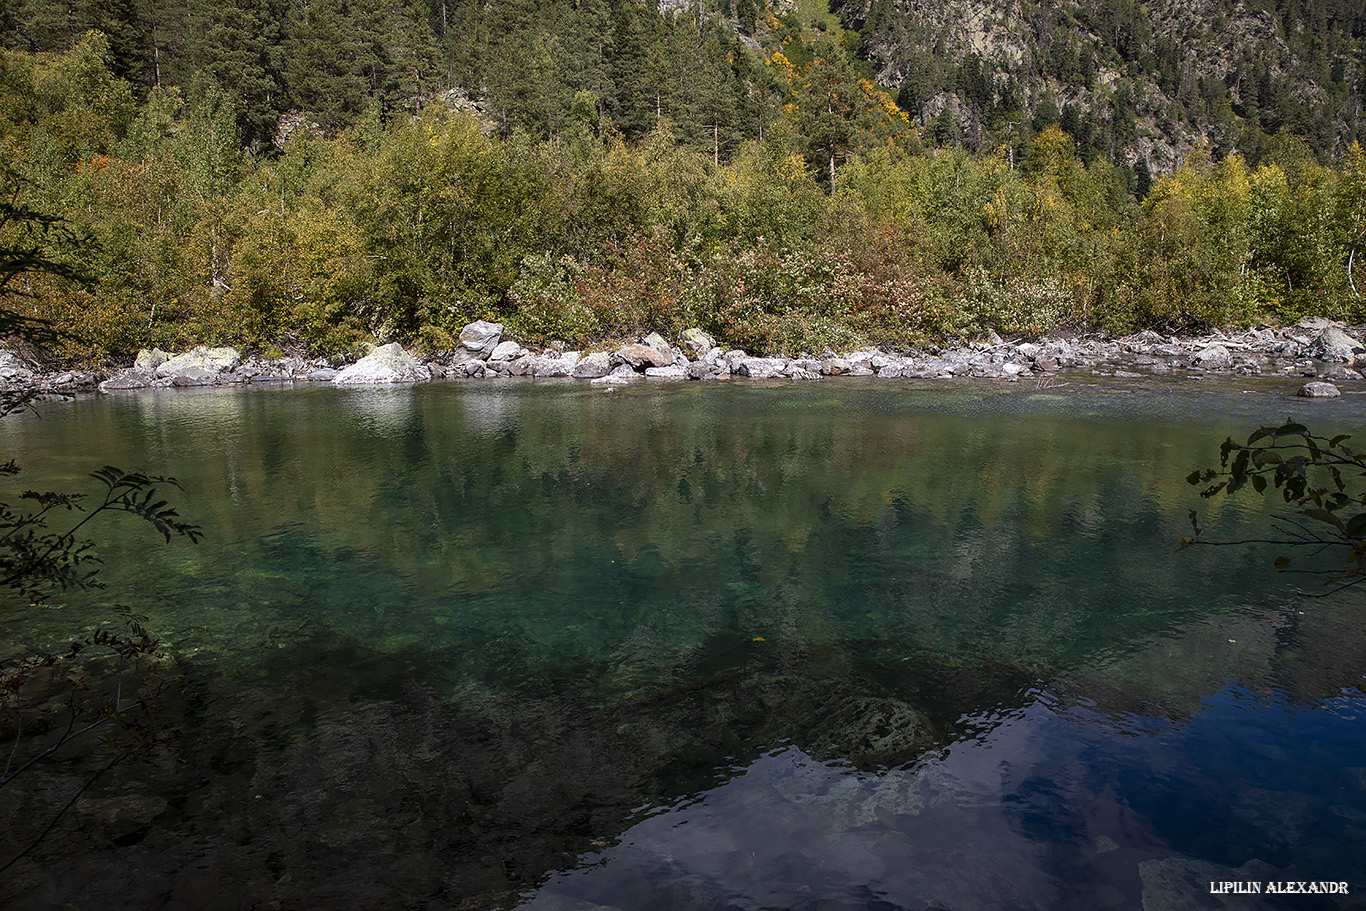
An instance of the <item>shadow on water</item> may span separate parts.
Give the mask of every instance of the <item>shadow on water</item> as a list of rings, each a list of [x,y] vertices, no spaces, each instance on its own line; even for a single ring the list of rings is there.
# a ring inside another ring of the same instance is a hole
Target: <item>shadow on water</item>
[[[437,692],[443,655],[414,647],[391,652],[330,632],[270,651],[247,669],[189,659],[175,762],[124,770],[91,793],[92,801],[4,885],[0,895],[25,907],[316,908],[537,908],[1053,908],[1144,906],[1181,908],[1201,876],[1232,878],[1251,859],[1262,878],[1360,873],[1344,839],[1366,834],[1366,771],[1333,774],[1361,748],[1361,734],[1346,729],[1366,701],[1333,688],[1362,678],[1366,642],[1342,643],[1306,690],[1293,675],[1297,651],[1268,655],[1298,693],[1214,685],[1189,714],[1080,674],[1037,676],[1038,668],[919,655],[889,663],[876,641],[804,648],[753,641],[714,651],[688,683],[604,704],[592,682],[575,673],[532,691],[472,685],[454,697]],[[157,794],[165,808],[131,827],[101,801],[135,799]],[[1328,611],[1303,623],[1301,646],[1327,645],[1346,619]],[[1156,636],[1156,652],[1198,648],[1206,632],[1197,624]],[[1303,736],[1319,754],[1307,773],[1286,749]],[[1278,620],[1263,614],[1236,630]],[[1144,660],[1139,648],[1118,660]]]
[[[519,894],[626,829],[644,808],[668,806],[717,786],[776,749],[790,748],[849,768],[882,769],[905,765],[948,742],[942,732],[954,713],[1020,704],[1023,675],[1008,668],[977,668],[969,691],[907,693],[889,681],[871,681],[841,652],[791,650],[771,656],[756,642],[726,670],[668,690],[601,705],[587,680],[564,680],[537,695],[475,687],[453,699],[439,697],[424,681],[440,678],[439,655],[416,649],[387,653],[333,634],[273,651],[246,675],[197,660],[186,662],[182,731],[173,763],[121,771],[91,792],[97,804],[108,795],[158,794],[167,806],[143,825],[110,838],[116,820],[84,812],[15,873],[4,894],[32,908],[59,907],[76,896],[88,907],[259,907],[368,908],[435,906],[486,908],[511,904]],[[921,690],[964,679],[961,668],[922,674]],[[916,707],[921,700],[940,709],[934,719]]]

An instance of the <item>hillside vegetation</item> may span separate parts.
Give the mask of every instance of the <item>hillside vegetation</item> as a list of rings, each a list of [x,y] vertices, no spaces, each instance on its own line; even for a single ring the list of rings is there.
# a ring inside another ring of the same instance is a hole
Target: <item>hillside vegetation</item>
[[[1196,141],[1173,172],[1138,188],[1135,167],[1080,140],[1067,121],[1017,123],[1002,141],[967,142],[901,109],[858,57],[859,37],[827,14],[734,1],[708,10],[585,1],[559,4],[488,3],[441,8],[447,30],[433,29],[433,9],[338,4],[333,22],[322,2],[227,33],[216,7],[185,6],[180,31],[117,29],[120,4],[63,51],[0,51],[0,155],[14,202],[60,217],[81,241],[62,251],[98,282],[86,288],[34,277],[25,306],[69,333],[57,357],[90,362],[199,341],[328,353],[390,338],[440,351],[469,319],[496,318],[526,342],[583,346],[693,325],[755,353],[812,351],[874,342],[894,347],[986,332],[1026,336],[1066,329],[1190,329],[1318,314],[1361,320],[1366,246],[1366,157],[1357,143],[1328,150],[1284,127],[1248,155]],[[21,225],[7,225],[6,246],[22,247]],[[309,55],[333,48],[331,64]]]

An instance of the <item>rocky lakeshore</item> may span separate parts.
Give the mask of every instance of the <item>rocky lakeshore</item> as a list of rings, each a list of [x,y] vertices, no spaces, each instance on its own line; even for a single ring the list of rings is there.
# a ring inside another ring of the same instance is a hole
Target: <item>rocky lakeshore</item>
[[[10,352],[0,352],[0,382],[10,389],[29,389],[41,395],[97,391],[104,393],[145,388],[297,382],[361,385],[514,377],[573,378],[604,387],[643,381],[725,380],[733,378],[808,380],[846,376],[925,379],[971,377],[1016,382],[1074,372],[1120,377],[1220,375],[1306,377],[1301,395],[1332,396],[1340,392],[1335,384],[1363,382],[1366,360],[1363,327],[1350,328],[1324,318],[1307,318],[1292,326],[1181,338],[1145,331],[1120,338],[1086,337],[1003,340],[993,335],[960,347],[893,350],[873,349],[792,357],[758,357],[738,349],[724,349],[700,329],[685,330],[673,343],[656,333],[610,350],[588,352],[529,348],[506,336],[500,324],[478,321],[464,327],[455,350],[422,360],[395,343],[379,346],[358,359],[244,356],[237,349],[200,347],[175,355],[155,349],[140,352],[133,366],[108,374],[95,371],[46,372]]]

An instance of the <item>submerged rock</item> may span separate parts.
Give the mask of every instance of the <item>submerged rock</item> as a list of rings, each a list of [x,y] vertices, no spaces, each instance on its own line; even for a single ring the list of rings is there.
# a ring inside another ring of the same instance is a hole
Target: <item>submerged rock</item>
[[[331,381],[335,384],[356,385],[424,382],[431,379],[430,369],[405,352],[398,343],[391,343],[378,348],[354,364],[344,369]]]

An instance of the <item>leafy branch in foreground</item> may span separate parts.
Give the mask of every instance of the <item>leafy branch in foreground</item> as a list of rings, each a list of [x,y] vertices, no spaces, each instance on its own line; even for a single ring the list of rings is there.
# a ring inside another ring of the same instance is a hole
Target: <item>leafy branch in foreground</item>
[[[117,607],[124,619],[121,633],[104,628],[70,643],[67,653],[0,662],[0,716],[8,716],[15,731],[0,764],[0,792],[72,744],[94,737],[105,750],[93,757],[97,767],[82,774],[81,784],[28,840],[25,846],[0,864],[1,874],[34,850],[87,790],[116,766],[135,760],[146,760],[179,737],[179,732],[163,723],[157,700],[171,684],[166,672],[167,657],[137,618],[125,608]]]
[[[1343,563],[1337,568],[1291,569],[1292,557],[1283,555],[1274,562],[1279,570],[1326,576],[1324,584],[1333,587],[1325,595],[1366,581],[1366,457],[1347,447],[1348,435],[1326,437],[1314,435],[1303,424],[1288,422],[1278,427],[1260,427],[1243,444],[1229,438],[1220,446],[1220,467],[1194,471],[1186,478],[1189,484],[1202,486],[1201,496],[1207,499],[1232,494],[1249,485],[1259,495],[1272,487],[1292,509],[1286,514],[1274,516],[1271,521],[1277,537],[1213,542],[1204,539],[1196,510],[1189,512],[1194,534],[1180,540],[1181,550],[1197,544],[1222,546],[1264,543],[1303,549],[1312,557],[1326,552],[1342,554]]]
[[[57,510],[83,511],[83,494],[25,491],[20,498],[33,503],[34,509],[25,513],[0,502],[0,588],[14,588],[32,596],[52,586],[64,589],[104,587],[88,564],[100,562],[91,552],[92,543],[76,538],[81,528],[103,512],[128,512],[150,523],[169,543],[174,533],[196,542],[203,536],[200,527],[181,520],[176,510],[158,496],[157,485],[179,486],[174,478],[148,475],[107,466],[89,475],[106,487],[102,501],[71,527],[60,533],[46,532],[48,517]],[[0,467],[0,474],[13,474],[17,470],[12,463]]]

